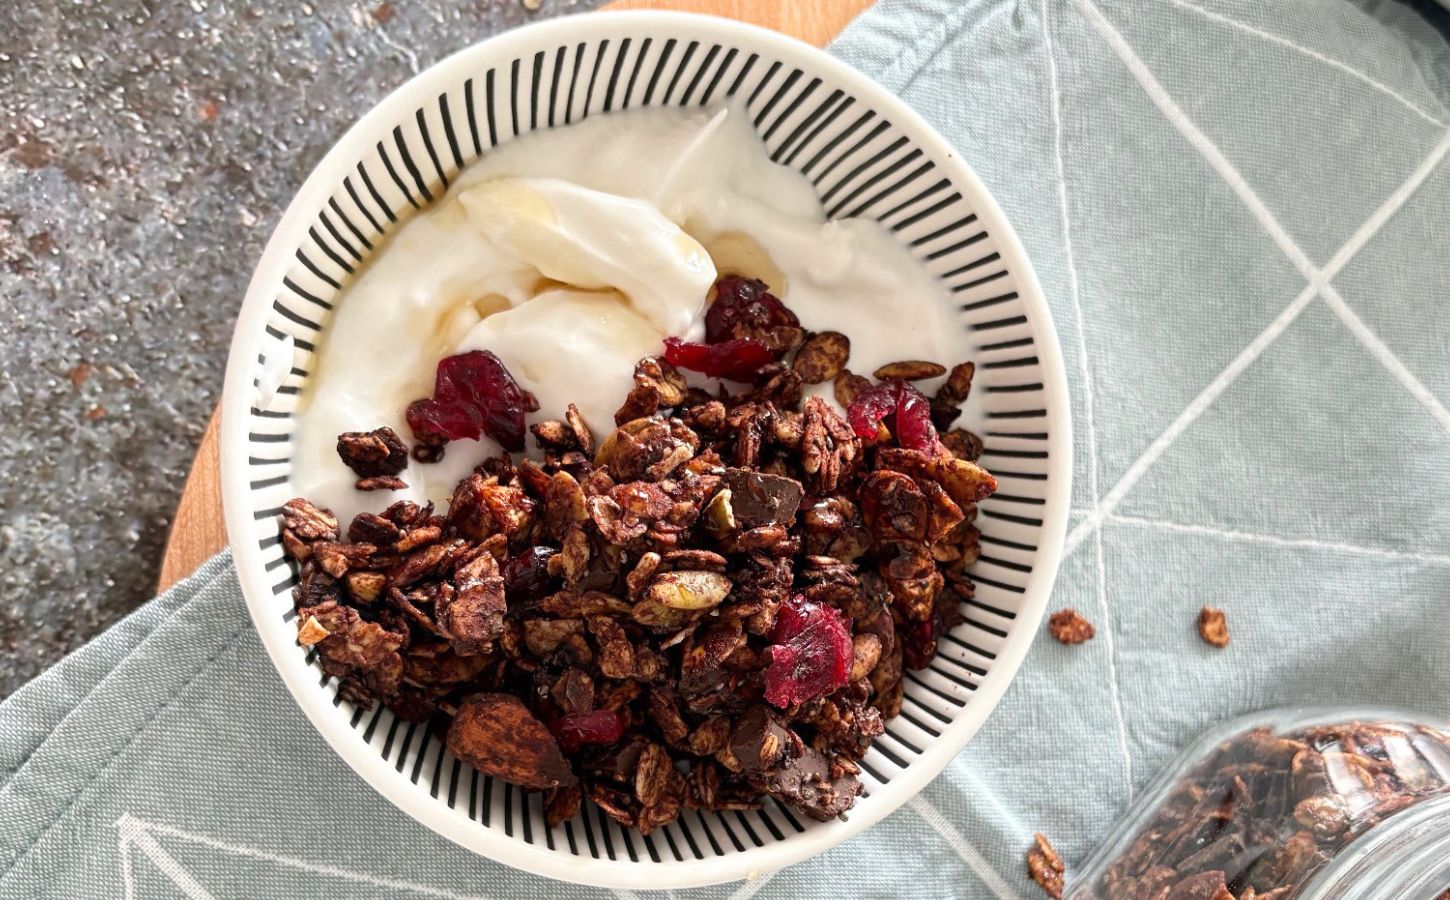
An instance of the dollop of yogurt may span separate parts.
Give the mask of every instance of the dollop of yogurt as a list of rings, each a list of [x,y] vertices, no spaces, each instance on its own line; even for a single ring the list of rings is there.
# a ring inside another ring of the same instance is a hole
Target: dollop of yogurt
[[[704,248],[650,203],[549,178],[502,178],[473,185],[457,195],[471,222],[498,249],[549,280],[584,290],[616,291],[664,336],[686,333],[698,318],[717,271]]]
[[[334,449],[338,433],[389,426],[410,442],[404,412],[411,401],[431,395],[438,360],[470,350],[491,350],[541,403],[531,421],[559,417],[572,402],[601,439],[610,430],[639,358],[659,352],[664,336],[700,339],[706,295],[719,274],[739,274],[764,280],[810,330],[836,330],[852,339],[850,368],[864,373],[901,358],[955,363],[943,289],[882,226],[865,220],[828,221],[808,179],[771,161],[742,110],[728,107],[711,111],[639,110],[617,113],[518,138],[473,163],[438,202],[402,225],[340,297],[298,413],[292,476],[295,491],[336,512],[342,521],[403,499],[444,504],[458,480],[499,449],[491,440],[453,442],[439,464],[409,463],[403,491],[361,493]],[[812,390],[830,399],[830,384]]]

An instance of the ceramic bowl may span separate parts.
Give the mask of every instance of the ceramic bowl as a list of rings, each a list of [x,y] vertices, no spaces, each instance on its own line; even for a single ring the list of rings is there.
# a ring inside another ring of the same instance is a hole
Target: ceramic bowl
[[[440,834],[480,854],[528,871],[581,884],[627,888],[677,888],[722,882],[779,869],[838,844],[894,811],[941,771],[984,722],[1014,676],[1035,633],[1061,557],[1071,469],[1070,417],[1063,364],[1046,303],[1018,239],[981,182],[948,144],[900,100],[832,56],[779,34],[721,19],[673,13],[600,13],[557,19],[511,31],[459,52],[407,82],[366,114],[321,161],[290,205],[259,261],[243,305],[231,350],[223,403],[222,482],[228,532],[242,587],[262,640],[292,695],[333,749],[384,797]],[[464,166],[517,136],[639,106],[702,107],[739,97],[773,158],[811,179],[830,215],[874,218],[887,227],[946,288],[963,358],[978,362],[972,405],[987,445],[982,460],[1000,479],[1000,492],[979,507],[983,556],[970,572],[978,591],[928,669],[907,674],[902,709],[861,763],[866,791],[845,821],[814,822],[771,802],[757,812],[690,813],[647,837],[624,830],[587,803],[580,817],[550,829],[539,799],[456,762],[428,726],[400,722],[384,709],[355,709],[297,640],[291,592],[296,578],[276,536],[279,507],[294,495],[289,458],[297,408],[340,293],[392,230],[443,192]]]

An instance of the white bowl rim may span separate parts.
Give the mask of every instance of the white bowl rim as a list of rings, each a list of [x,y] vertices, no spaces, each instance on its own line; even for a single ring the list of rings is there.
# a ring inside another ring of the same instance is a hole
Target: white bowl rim
[[[747,45],[764,46],[784,59],[809,57],[810,64],[878,107],[918,144],[951,168],[954,180],[967,189],[979,217],[995,235],[1032,327],[1048,407],[1049,470],[1037,558],[1015,622],[986,678],[977,686],[971,701],[914,763],[882,789],[883,800],[825,828],[813,829],[776,843],[717,859],[641,864],[623,860],[581,858],[522,842],[458,816],[440,815],[436,800],[397,773],[389,762],[359,741],[307,670],[291,636],[278,640],[276,628],[249,599],[247,605],[267,652],[293,698],[334,751],[383,797],[436,833],[480,855],[530,873],[587,886],[630,889],[695,888],[758,877],[819,854],[859,834],[912,799],[958,755],[1000,701],[1022,663],[1038,628],[1062,558],[1071,493],[1073,443],[1066,373],[1049,306],[1020,241],[998,204],[972,169],[936,131],[901,99],[845,62],[816,47],[777,32],[734,20],[692,12],[652,11],[600,11],[537,22],[487,38],[452,54],[401,84],[360,118],[317,164],[290,203],[262,253],[244,299],[230,349],[221,408],[221,484],[226,526],[244,597],[271,597],[253,534],[246,469],[247,415],[252,387],[248,378],[277,284],[310,223],[345,172],[368,150],[380,126],[391,128],[400,111],[409,112],[436,97],[436,83],[451,83],[476,70],[474,58],[517,55],[563,39],[577,39],[615,28],[622,19],[649,28],[693,29]]]

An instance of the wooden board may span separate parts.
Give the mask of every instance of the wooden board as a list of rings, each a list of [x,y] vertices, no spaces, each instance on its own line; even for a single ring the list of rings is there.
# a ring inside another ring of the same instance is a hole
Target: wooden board
[[[202,438],[173,520],[158,579],[158,594],[195,571],[201,564],[228,545],[223,517],[220,482],[219,438],[220,410],[214,412]]]
[[[221,502],[219,451],[219,415],[214,413],[200,444],[176,512],[161,568],[157,591],[163,591],[193,572],[205,561],[227,545]],[[603,9],[664,9],[713,14],[761,25],[823,47],[875,0],[618,0]]]
[[[604,9],[667,9],[711,14],[741,20],[773,29],[819,46],[824,46],[875,0],[619,0],[607,5]]]

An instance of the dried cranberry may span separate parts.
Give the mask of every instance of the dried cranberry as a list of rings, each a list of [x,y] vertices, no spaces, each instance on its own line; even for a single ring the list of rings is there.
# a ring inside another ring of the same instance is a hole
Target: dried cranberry
[[[708,377],[729,379],[735,381],[750,381],[758,370],[774,361],[774,355],[763,343],[752,338],[736,339],[710,345],[683,341],[675,337],[665,338],[665,359],[676,367],[703,373]]]
[[[768,292],[767,285],[760,281],[727,275],[716,282],[716,298],[707,311],[705,318],[707,343],[716,344],[736,339],[749,338],[759,340],[777,355],[792,347],[801,335],[799,319],[776,297]]]
[[[882,421],[891,418],[890,428],[901,447],[934,455],[940,445],[931,417],[930,401],[911,384],[896,379],[873,385],[859,392],[848,406],[848,417],[853,430],[864,440],[875,439]]]
[[[508,559],[502,567],[502,576],[504,580],[506,597],[509,602],[529,602],[541,599],[550,592],[551,579],[547,569],[548,560],[559,552],[551,547],[533,546]]]
[[[491,437],[507,450],[517,452],[524,450],[525,413],[536,406],[531,395],[520,387],[499,359],[488,351],[471,351],[466,353],[445,358],[438,363],[433,397],[416,401],[407,408],[407,421],[416,438],[423,443],[434,445],[461,439],[479,439],[483,434]]]
[[[622,738],[625,728],[624,719],[615,710],[603,709],[590,712],[569,714],[553,721],[549,726],[563,751],[567,753],[576,753],[586,745],[605,745],[615,743]]]
[[[847,683],[853,654],[852,637],[842,614],[833,607],[813,602],[797,594],[780,608],[772,637],[774,644],[769,648],[770,664],[766,672],[765,697],[773,704],[782,708],[826,694]]]

